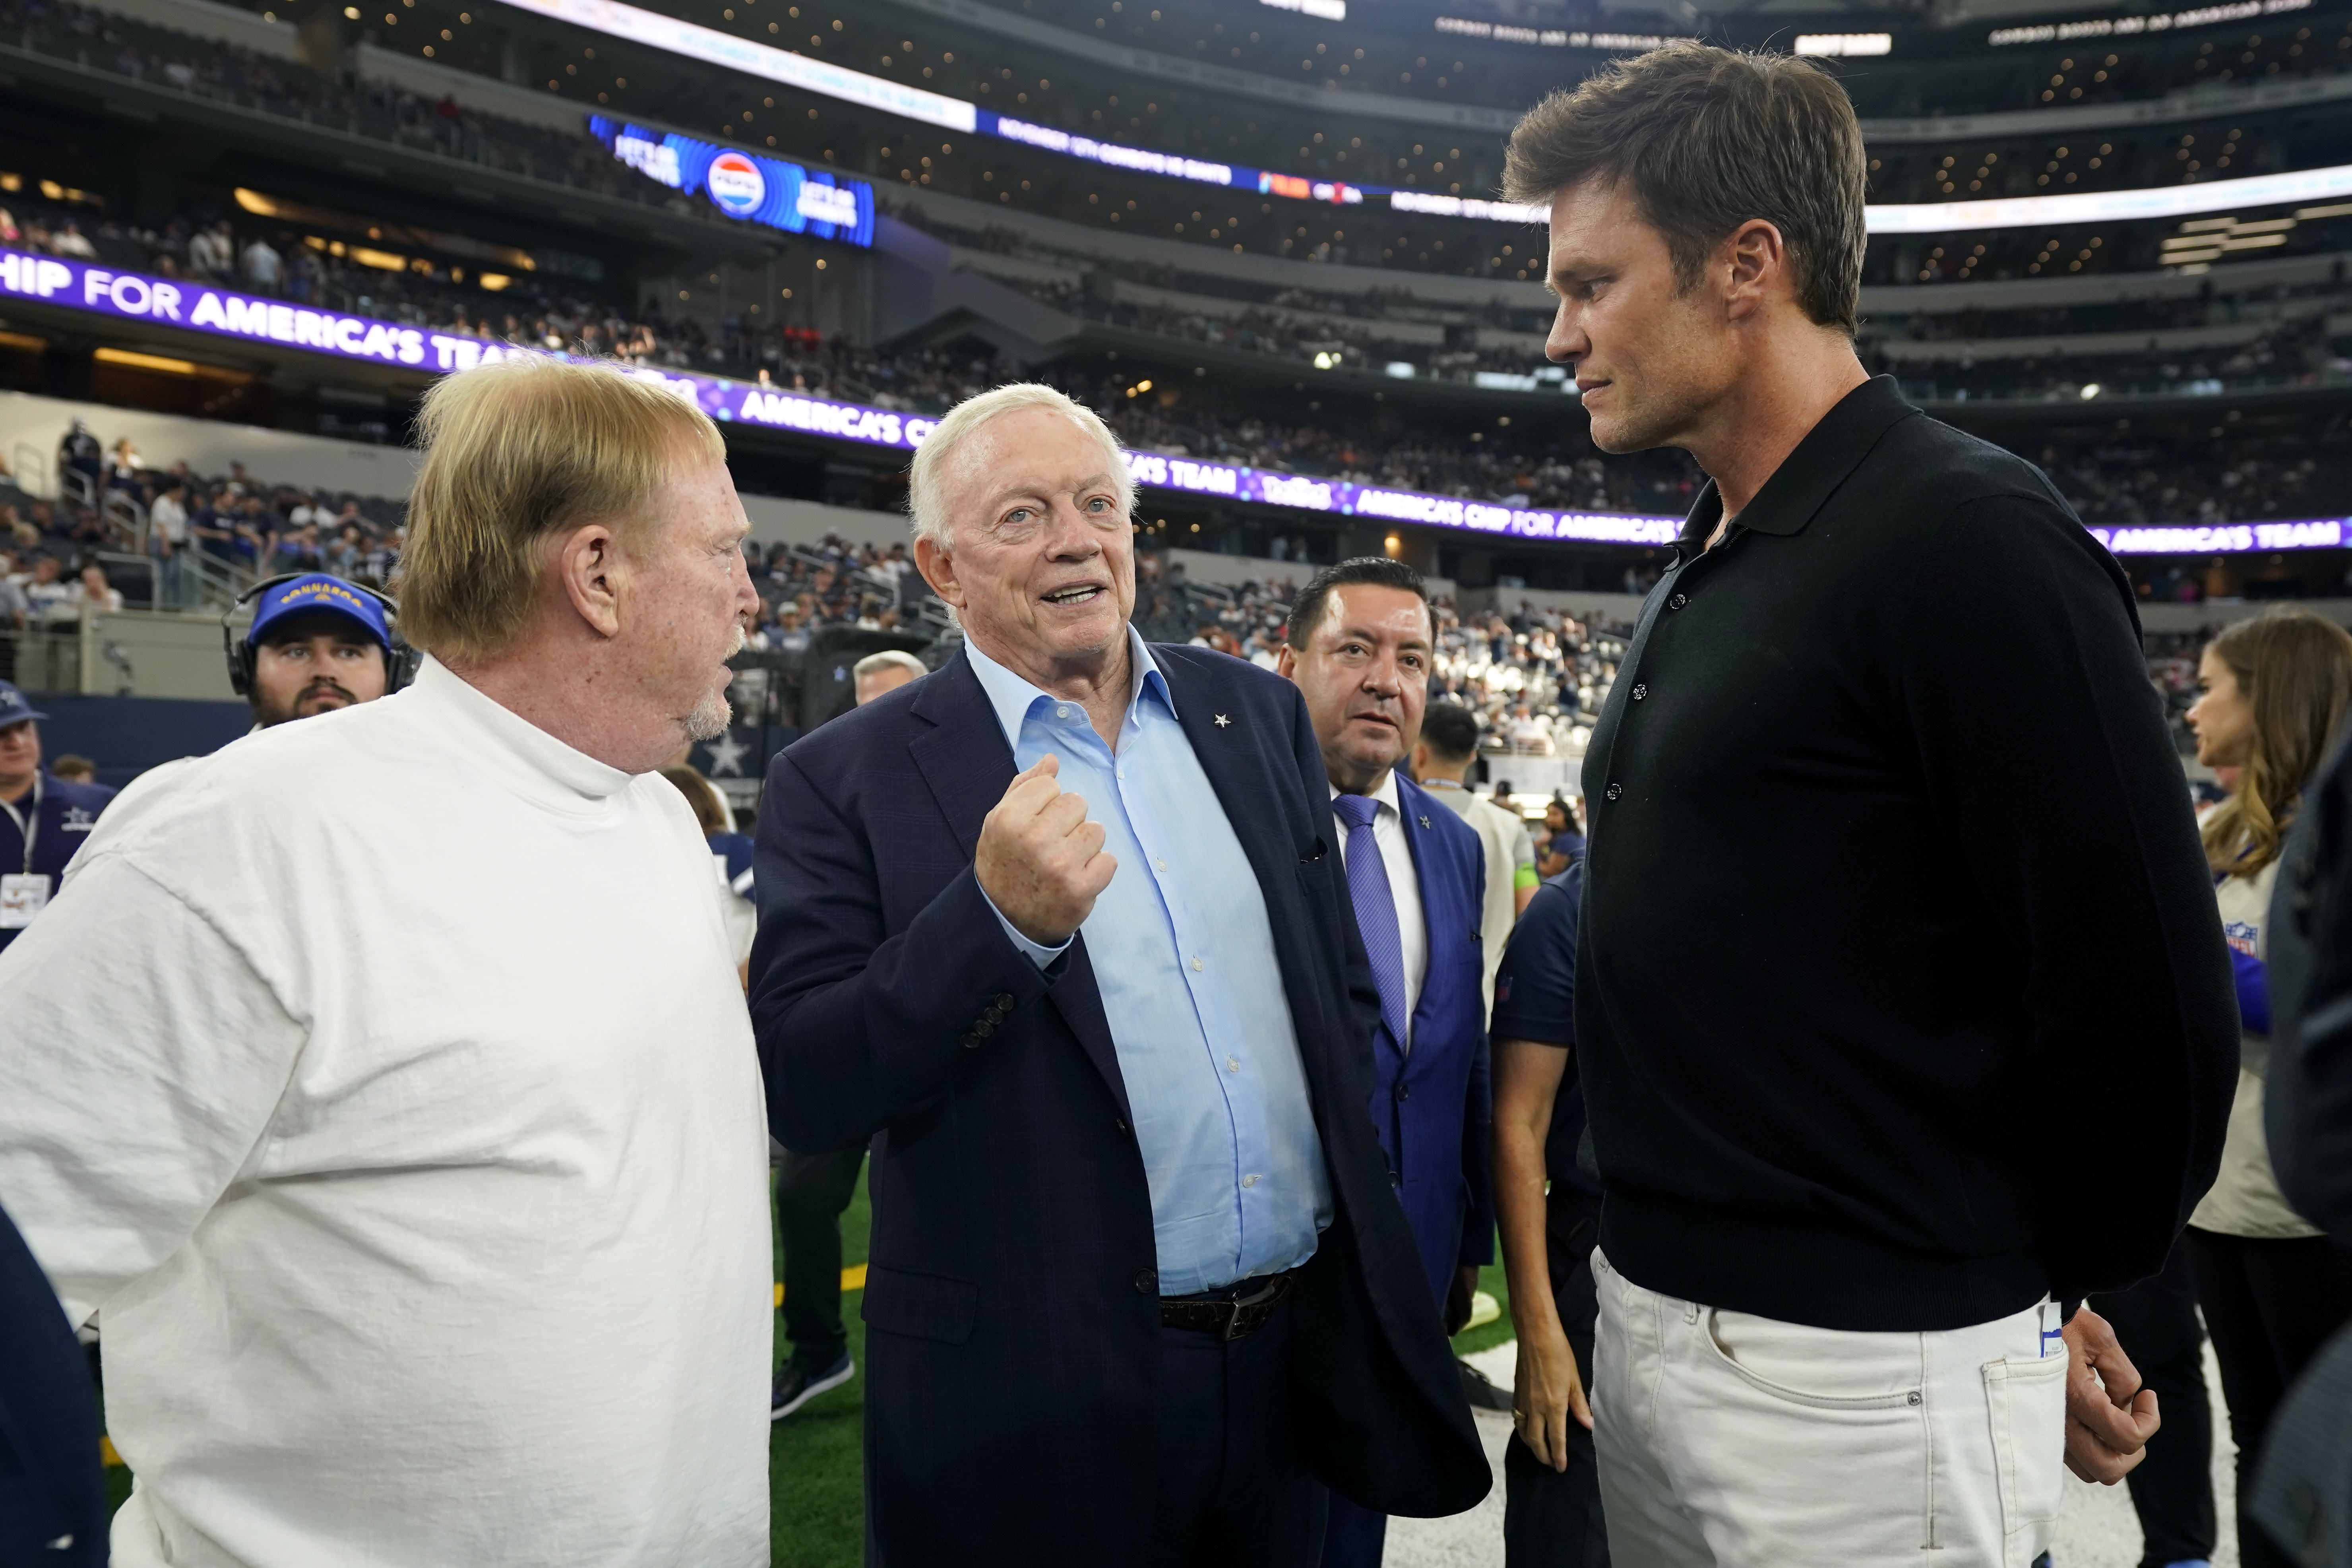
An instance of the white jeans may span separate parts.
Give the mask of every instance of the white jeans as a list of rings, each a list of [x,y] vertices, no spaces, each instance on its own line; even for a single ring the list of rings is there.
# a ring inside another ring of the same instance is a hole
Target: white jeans
[[[1597,1249],[1592,1258],[1600,1303],[1591,1396],[1601,1489],[1614,1568],[1788,1568],[1812,1563],[1847,1568],[1927,1563],[1937,1568],[2025,1568],[2052,1543],[2062,1494],[2066,1347],[2053,1338],[2042,1356],[2039,1310],[1963,1329],[1920,1333],[1820,1330],[1699,1305],[1647,1290],[1617,1273]]]

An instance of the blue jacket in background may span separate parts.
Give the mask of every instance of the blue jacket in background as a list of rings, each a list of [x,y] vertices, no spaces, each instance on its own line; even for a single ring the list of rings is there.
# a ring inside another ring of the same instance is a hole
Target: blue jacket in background
[[[1384,1030],[1375,1031],[1371,1115],[1436,1298],[1443,1304],[1457,1267],[1492,1262],[1494,1219],[1488,1152],[1491,1113],[1490,1058],[1485,1015],[1481,924],[1485,872],[1481,841],[1465,819],[1400,773],[1397,781],[1403,830],[1413,858],[1427,937],[1428,964],[1411,1022],[1411,1050],[1401,1054]]]
[[[5,1214],[0,1212],[0,1567],[93,1568],[107,1562],[108,1515],[100,1462],[97,1405],[88,1364],[47,1279]]]

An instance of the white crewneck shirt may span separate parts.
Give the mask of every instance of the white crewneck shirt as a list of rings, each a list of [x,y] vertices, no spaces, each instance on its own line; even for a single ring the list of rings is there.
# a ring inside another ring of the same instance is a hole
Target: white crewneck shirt
[[[256,732],[123,798],[101,821],[42,921],[0,957],[0,1196],[79,1324],[101,1312],[110,1435],[137,1482],[112,1531],[119,1568],[748,1568],[769,1561],[767,1400],[772,1316],[763,1105],[751,1026],[712,889],[709,850],[684,799],[658,774],[626,775],[564,745],[428,660],[411,689],[386,700]]]

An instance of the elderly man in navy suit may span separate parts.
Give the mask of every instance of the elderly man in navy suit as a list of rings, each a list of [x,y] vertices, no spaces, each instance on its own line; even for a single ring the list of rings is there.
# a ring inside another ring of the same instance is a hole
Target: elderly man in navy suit
[[[1379,1136],[1366,1112],[1381,998],[1352,917],[1318,739],[1296,689],[1241,661],[1201,648],[1146,645],[1133,631],[1132,479],[1100,419],[1050,388],[1016,384],[967,401],[927,436],[910,475],[919,568],[964,626],[965,647],[935,672],[820,728],[772,763],[758,834],[753,1012],[776,1136],[806,1152],[873,1142],[865,1478],[869,1563],[1313,1568],[1322,1546],[1326,1488],[1368,1509],[1426,1516],[1463,1510],[1491,1480]]]
[[[1442,1305],[1449,1334],[1465,1324],[1480,1265],[1492,1260],[1494,1224],[1487,1151],[1491,1108],[1483,977],[1484,856],[1475,829],[1399,771],[1419,736],[1433,647],[1433,621],[1422,576],[1404,563],[1366,556],[1320,571],[1295,599],[1278,670],[1300,688],[1320,745],[1354,911],[1379,990],[1381,1019],[1373,1036],[1373,1082],[1370,1106],[1390,1175],[1418,1246],[1432,1299]],[[1382,1514],[1336,1498],[1329,1510],[1324,1568],[1376,1568],[1382,1556],[1386,1521]]]

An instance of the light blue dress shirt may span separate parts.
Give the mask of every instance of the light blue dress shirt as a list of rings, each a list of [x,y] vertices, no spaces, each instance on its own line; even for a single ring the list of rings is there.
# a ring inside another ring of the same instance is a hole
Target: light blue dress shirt
[[[1094,731],[1083,704],[1052,696],[966,643],[966,652],[1023,771],[1050,752],[1058,759],[1060,788],[1083,797],[1118,868],[1081,928],[1116,1048],[1151,1197],[1160,1293],[1180,1296],[1296,1267],[1309,1259],[1332,1213],[1328,1181],[1262,891],[1255,873],[1179,722],[1165,679],[1130,627],[1138,679],[1115,754]],[[1006,934],[1042,968],[1063,950],[1039,947],[1005,923]]]

